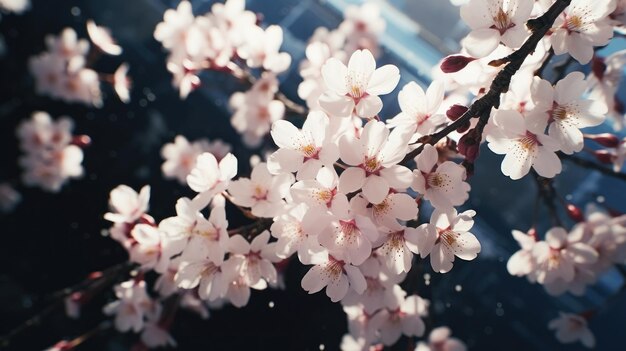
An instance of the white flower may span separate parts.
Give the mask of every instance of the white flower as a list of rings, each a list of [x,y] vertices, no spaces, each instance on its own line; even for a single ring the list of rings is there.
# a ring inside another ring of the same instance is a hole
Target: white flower
[[[253,168],[250,178],[240,178],[229,185],[228,191],[232,198],[233,203],[245,207],[249,207],[254,216],[271,218],[279,214],[284,204],[283,199],[288,195],[290,186],[293,182],[293,176],[288,173],[284,173],[274,176],[268,172],[266,163],[260,163]]]
[[[613,27],[608,16],[616,9],[616,4],[615,0],[572,0],[570,5],[554,23],[552,36],[550,36],[553,50],[558,55],[568,53],[582,64],[587,64],[592,58],[594,51],[593,46],[605,46],[613,36]]]
[[[198,288],[198,296],[204,300],[214,301],[223,297],[226,293],[228,287],[228,283],[222,272],[221,262],[216,264],[213,259],[208,256],[206,251],[196,250],[197,255],[192,257],[190,256],[182,261],[174,278],[177,286],[184,289],[193,289]]]
[[[131,248],[129,252],[130,260],[140,264],[145,269],[153,269],[158,272],[164,272],[167,268],[170,256],[166,254],[169,241],[165,233],[164,233],[157,228],[151,225],[141,223],[134,226],[130,233],[131,237],[135,240],[135,244]]]
[[[233,94],[229,100],[229,105],[234,111],[231,120],[232,126],[240,133],[244,134],[244,142],[251,147],[257,147],[261,142],[263,137],[268,133],[273,122],[280,120],[285,116],[285,106],[283,102],[273,99],[274,95],[272,90],[277,88],[277,81],[274,75],[270,75],[265,79],[261,79],[254,84],[248,92],[237,92]]]
[[[608,109],[608,115],[612,117],[614,130],[618,131],[624,128],[625,121],[623,107],[617,96],[619,86],[623,78],[623,68],[626,63],[626,50],[621,50],[612,54],[605,58],[595,56],[592,61],[592,69],[587,78],[589,86],[589,95],[591,99],[604,102]]]
[[[562,171],[561,161],[555,153],[559,148],[558,142],[543,133],[546,124],[535,123],[528,117],[524,118],[519,112],[511,110],[497,110],[491,121],[496,126],[488,132],[486,139],[489,147],[495,154],[505,154],[501,167],[502,173],[514,180],[520,179],[528,173],[532,166],[540,176],[551,178]]]
[[[362,131],[360,138],[351,139],[344,136],[339,143],[341,159],[347,164],[351,166],[343,171],[339,180],[339,190],[347,194],[362,189],[364,195],[368,201],[374,204],[379,204],[387,197],[390,188],[399,189],[406,189],[412,182],[412,172],[404,166],[397,165],[405,156],[408,145],[409,134],[397,129],[390,132],[383,122],[372,120],[366,124]]]
[[[176,9],[169,9],[165,11],[162,22],[157,25],[154,32],[154,38],[161,43],[167,49],[173,50],[179,47],[186,45],[186,33],[192,25],[194,20],[191,3],[185,0],[180,2]]]
[[[406,298],[406,293],[396,284],[390,297],[386,302],[386,307],[378,312],[373,318],[373,323],[379,325],[380,335],[383,344],[389,346],[394,344],[400,337],[403,334],[407,336],[422,336],[425,330],[425,326],[421,316],[427,314],[427,310],[428,302],[417,295],[412,295]]]
[[[283,41],[283,32],[281,27],[276,25],[271,25],[264,30],[257,26],[250,27],[246,30],[244,43],[238,48],[237,53],[241,58],[246,60],[246,64],[252,68],[262,67],[266,70],[276,73],[281,73],[288,69],[291,63],[291,56],[285,52],[278,52]]]
[[[130,103],[130,93],[131,81],[127,75],[129,68],[128,63],[122,63],[117,69],[114,73],[113,79],[113,83],[114,89],[116,93],[122,102],[126,103]]]
[[[186,260],[190,257],[203,256],[208,256],[214,263],[219,264],[223,261],[227,247],[228,239],[228,235],[227,231],[228,223],[224,207],[220,206],[213,207],[207,221],[199,210],[198,205],[186,198],[182,198],[177,201],[176,206],[177,216],[167,218],[160,222],[159,229],[166,233],[168,238],[172,243],[168,248],[171,257],[172,256],[182,252],[181,257]]]
[[[467,348],[463,342],[456,338],[450,337],[452,331],[446,326],[442,327],[434,328],[431,332],[428,339],[428,343],[420,341],[416,347],[415,351],[466,351]]]
[[[161,154],[165,161],[161,168],[163,173],[166,178],[175,178],[182,184],[186,184],[186,177],[189,175],[196,164],[197,157],[204,152],[208,152],[214,155],[217,161],[222,160],[231,150],[230,145],[226,144],[219,140],[210,142],[206,139],[201,139],[190,143],[183,135],[177,135],[173,143],[165,144],[161,150]]]
[[[224,270],[236,271],[246,285],[258,289],[264,289],[265,284],[262,280],[269,283],[275,283],[277,279],[277,272],[272,262],[276,262],[280,260],[275,253],[275,244],[268,244],[270,237],[269,231],[264,231],[253,239],[250,243],[244,239],[241,235],[235,235],[230,238],[229,243],[229,251],[231,255],[228,260],[224,262]]]
[[[297,179],[311,179],[315,177],[322,166],[332,167],[334,162],[340,157],[337,145],[328,137],[328,118],[322,111],[312,111],[307,117],[301,130],[297,129],[291,122],[280,120],[273,123],[271,133],[273,140],[280,149],[269,156],[267,165],[271,174],[278,174],[284,172],[297,172]]]
[[[347,263],[338,257],[335,257],[326,250],[322,250],[313,255],[311,262],[314,266],[306,273],[301,282],[301,287],[310,294],[316,293],[326,287],[326,295],[334,302],[341,300],[345,297],[350,288],[359,294],[364,292],[367,286],[365,279],[359,268]]]
[[[148,295],[146,291],[146,284],[144,280],[138,281],[132,279],[115,286],[115,295],[119,299],[104,306],[103,310],[106,315],[115,315],[114,325],[117,330],[124,332],[132,330],[137,333],[143,329],[145,324],[144,318],[148,315],[152,313],[158,312],[157,305]]]
[[[350,117],[354,112],[357,116],[365,118],[374,117],[382,110],[382,100],[377,96],[387,94],[394,90],[399,81],[400,77],[398,68],[392,65],[386,65],[376,69],[376,63],[372,54],[369,50],[358,50],[351,55],[348,66],[335,58],[330,58],[322,68],[322,75],[328,89],[320,98],[319,105],[331,116]]]
[[[197,157],[195,166],[187,177],[187,183],[191,189],[199,193],[194,200],[202,208],[206,206],[212,199],[216,195],[225,190],[228,186],[230,181],[237,173],[237,160],[235,156],[229,153],[218,162],[213,154],[206,152]]]
[[[398,101],[402,112],[387,121],[389,127],[405,128],[419,136],[427,135],[433,133],[435,129],[446,121],[445,115],[437,113],[442,103],[444,96],[444,84],[440,81],[433,81],[425,93],[416,82],[410,82],[404,86],[398,95]]]
[[[115,41],[112,37],[109,30],[103,27],[97,26],[93,20],[88,20],[86,25],[88,34],[93,44],[103,51],[104,53],[115,56],[122,54],[122,49]]]
[[[0,3],[0,10],[20,14],[29,9],[31,5],[30,0],[1,0]]]
[[[595,345],[595,340],[594,336],[587,326],[587,320],[583,317],[579,315],[559,312],[560,316],[549,323],[548,325],[550,329],[554,329],[558,340],[562,343],[570,343],[580,341],[585,346],[592,349]]]
[[[496,49],[501,42],[508,47],[514,49],[520,47],[529,33],[526,28],[526,22],[529,18],[534,4],[533,0],[471,0],[461,7],[461,16],[471,29],[471,31],[462,41],[463,48],[472,56],[479,58],[487,56]]]
[[[390,272],[397,275],[403,272],[407,272],[411,269],[413,258],[413,254],[418,254],[422,253],[422,257],[425,257],[429,251],[425,252],[421,249],[422,238],[430,236],[435,237],[434,227],[424,224],[417,228],[405,227],[398,224],[390,228],[382,230],[382,245],[376,249],[376,253],[384,263]],[[431,247],[426,247],[427,251]]]
[[[398,220],[407,221],[412,220],[417,218],[418,208],[417,202],[409,195],[405,193],[398,193],[390,192],[384,200],[377,204],[372,204],[368,201],[360,194],[354,197],[350,201],[350,205],[355,212],[369,217],[378,225],[392,228],[398,224]]]
[[[535,270],[531,273],[539,284],[549,284],[559,279],[565,282],[570,282],[574,279],[576,266],[581,265],[591,264],[597,261],[598,257],[598,253],[590,246],[581,242],[574,242],[572,237],[568,237],[567,231],[560,227],[555,227],[546,232],[545,241],[536,242],[532,249],[532,254],[536,264]]]
[[[561,150],[567,154],[581,151],[584,145],[583,135],[580,129],[601,124],[605,119],[608,107],[601,101],[590,99],[583,99],[582,96],[588,85],[581,72],[572,72],[552,87],[548,81],[536,77],[531,88],[532,97],[535,107],[528,117],[540,121],[539,125],[549,124],[548,135],[559,142]]]
[[[322,213],[328,210],[332,210],[337,207],[344,207],[348,206],[348,201],[345,194],[339,192],[337,189],[339,178],[333,167],[322,167],[318,172],[315,179],[307,179],[296,182],[292,187],[290,191],[295,202],[304,203],[308,205],[312,210],[318,213]]]
[[[150,196],[150,186],[147,185],[142,188],[139,193],[125,185],[120,185],[110,192],[109,206],[113,212],[106,213],[103,217],[107,220],[116,223],[134,223],[143,215],[147,212]]]
[[[532,254],[533,247],[537,241],[535,236],[516,230],[512,230],[512,235],[521,247],[522,248],[510,257],[507,263],[507,269],[510,275],[523,276],[530,274],[535,268],[535,263]]]
[[[430,224],[436,228],[436,231],[425,231],[426,235],[419,235],[418,246],[423,257],[429,253],[431,265],[435,272],[446,273],[452,269],[455,256],[464,260],[473,260],[481,250],[481,244],[473,234],[469,231],[472,227],[474,223],[473,218],[477,212],[469,210],[459,214],[453,207],[444,211],[437,209],[431,214]]]
[[[470,186],[465,180],[466,177],[465,168],[451,161],[446,161],[439,165],[437,165],[439,157],[436,147],[426,144],[423,150],[416,159],[417,169],[413,171],[415,177],[411,187],[417,192],[424,195],[424,199],[428,200],[436,208],[448,208],[462,205],[469,197]]]

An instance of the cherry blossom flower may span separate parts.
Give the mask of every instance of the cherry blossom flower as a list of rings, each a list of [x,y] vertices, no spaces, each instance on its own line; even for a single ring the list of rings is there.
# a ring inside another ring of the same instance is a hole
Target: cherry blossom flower
[[[124,185],[119,185],[110,192],[109,206],[112,211],[104,215],[105,219],[114,223],[134,223],[147,212],[150,198],[150,186],[148,185],[142,187],[139,193],[128,186]]]
[[[8,183],[0,183],[0,212],[4,212],[6,213],[11,211],[18,205],[22,198],[21,194],[16,190]]]
[[[399,81],[400,77],[398,68],[392,65],[386,65],[376,69],[376,63],[372,54],[369,50],[358,50],[353,53],[347,66],[339,60],[335,58],[328,59],[322,68],[322,75],[328,89],[320,98],[319,105],[331,116],[350,117],[354,112],[358,117],[370,118],[378,114],[382,108],[382,100],[377,96],[387,94],[394,90]]]
[[[339,190],[347,194],[362,189],[364,195],[368,201],[374,204],[379,204],[386,198],[390,188],[399,189],[405,189],[412,183],[412,172],[404,166],[397,165],[405,156],[408,145],[409,134],[397,129],[390,132],[383,122],[372,120],[365,125],[360,138],[352,139],[345,137],[340,140],[339,145],[341,159],[347,164],[351,166],[343,171],[339,180]]]
[[[393,118],[386,121],[390,127],[405,128],[419,136],[427,135],[433,133],[437,127],[446,121],[445,115],[437,113],[440,107],[444,97],[444,84],[440,81],[433,81],[425,93],[416,82],[410,82],[404,86],[398,95],[398,100],[402,112]]]
[[[275,283],[277,278],[277,272],[272,262],[276,262],[280,260],[276,255],[275,244],[268,244],[270,237],[269,231],[264,231],[253,239],[250,243],[244,239],[241,235],[235,235],[230,238],[229,243],[229,251],[231,255],[228,260],[224,262],[224,271],[235,271],[242,280],[245,285],[258,289],[265,289],[265,282],[271,283]]]
[[[420,341],[416,347],[415,351],[466,351],[467,348],[463,342],[456,338],[450,337],[452,331],[446,326],[442,327],[434,328],[431,332],[428,339],[428,343]]]
[[[409,195],[405,193],[398,193],[390,192],[384,200],[378,204],[372,204],[368,201],[360,194],[352,198],[350,202],[353,211],[360,214],[365,215],[372,219],[377,225],[384,226],[388,228],[392,228],[398,224],[398,220],[405,221],[413,220],[417,218],[418,209],[417,202]]]
[[[157,228],[151,225],[141,223],[134,226],[130,233],[132,238],[136,241],[130,250],[130,260],[135,262],[141,264],[143,269],[153,269],[158,272],[162,272],[167,268],[169,261],[169,257],[163,252],[167,252],[168,240],[167,236]]]
[[[206,206],[214,196],[227,189],[231,179],[237,174],[237,160],[235,156],[229,153],[221,159],[218,163],[214,155],[208,152],[204,152],[196,158],[196,164],[187,177],[187,183],[191,189],[199,193],[193,200],[202,207]]]
[[[59,36],[57,37],[53,35],[47,35],[45,38],[46,45],[50,53],[55,54],[69,61],[73,58],[83,56],[89,51],[89,42],[84,39],[79,39],[74,29],[68,27],[63,29]]]
[[[481,250],[481,244],[473,234],[469,231],[472,227],[474,223],[473,217],[477,213],[471,209],[458,214],[455,208],[451,208],[445,210],[437,209],[431,214],[430,225],[435,227],[436,231],[430,230],[425,231],[425,235],[418,236],[418,247],[422,257],[430,253],[430,260],[433,271],[441,273],[447,273],[452,269],[455,256],[461,259],[469,261],[475,259]]]
[[[266,163],[260,163],[253,168],[250,178],[240,178],[229,185],[228,191],[232,198],[233,203],[245,207],[249,207],[254,216],[263,217],[273,217],[279,214],[282,206],[284,204],[283,199],[288,195],[290,186],[293,182],[293,176],[288,173],[284,173],[274,176],[269,172]]]
[[[328,138],[328,118],[322,111],[312,111],[307,117],[300,131],[291,122],[279,120],[273,123],[271,133],[273,139],[280,149],[269,156],[267,163],[270,173],[277,174],[284,172],[297,172],[297,179],[311,179],[315,177],[322,166],[332,167],[334,162],[339,158],[339,151],[337,145]]]
[[[545,241],[538,242],[533,246],[532,253],[536,263],[535,269],[531,273],[539,284],[548,284],[560,278],[565,282],[570,282],[574,279],[575,271],[575,266],[589,264],[597,262],[598,254],[593,248],[586,244],[581,242],[573,242],[573,238],[568,238],[568,235],[564,228],[554,227],[546,233]]]
[[[163,173],[166,178],[175,178],[182,184],[186,184],[186,177],[189,175],[196,164],[197,157],[204,152],[209,152],[219,161],[223,159],[231,150],[231,146],[219,140],[210,142],[206,139],[201,139],[190,143],[183,135],[177,135],[172,143],[165,144],[161,150],[161,154],[165,161],[161,168]]]
[[[315,211],[311,211],[306,204],[302,203],[288,210],[287,212],[274,219],[270,229],[272,236],[278,239],[275,246],[277,256],[284,259],[287,258],[297,251],[299,260],[304,263],[310,262],[310,256],[312,251],[319,246],[317,236],[324,228],[320,225],[321,221],[326,221],[326,216]]]
[[[20,14],[29,9],[31,5],[30,0],[0,0],[0,10],[4,12],[11,12],[15,13]]]
[[[97,26],[93,20],[88,20],[86,25],[88,34],[93,44],[105,53],[111,55],[116,56],[121,54],[123,50],[115,41],[112,37],[109,30],[103,27]]]
[[[549,328],[555,330],[557,339],[562,343],[571,343],[579,341],[585,346],[592,349],[595,345],[595,339],[593,334],[588,328],[586,319],[579,315],[561,312],[559,312],[559,317],[551,321],[548,325]]]
[[[373,318],[379,326],[380,333],[380,337],[384,345],[393,345],[403,334],[407,336],[422,336],[425,330],[425,326],[421,316],[426,315],[427,311],[428,302],[417,295],[406,297],[406,292],[396,285],[393,290],[391,298],[386,301],[386,308],[378,312]]]
[[[293,199],[297,202],[306,204],[318,213],[328,210],[335,211],[339,208],[348,207],[348,201],[346,195],[337,190],[339,178],[333,167],[322,167],[318,172],[315,179],[307,179],[296,182],[291,188],[290,192]]]
[[[226,32],[228,40],[235,46],[241,45],[245,39],[245,34],[248,30],[256,25],[257,17],[255,13],[245,10],[245,0],[227,0],[224,4],[220,3],[216,3],[212,5],[211,10],[219,28]]]
[[[339,26],[338,30],[346,37],[345,50],[349,55],[357,50],[368,49],[377,57],[379,53],[379,38],[384,32],[386,25],[386,21],[382,18],[380,9],[378,5],[373,3],[365,3],[361,6],[351,5],[347,6],[344,11],[344,20]]]
[[[195,250],[196,255],[188,257],[181,261],[178,271],[175,276],[175,281],[178,287],[185,289],[193,289],[198,288],[198,294],[201,299],[205,300],[214,301],[223,297],[226,293],[228,286],[227,277],[225,277],[222,271],[221,262],[216,264],[213,259],[208,254],[208,250]]]
[[[594,57],[592,61],[592,72],[588,75],[587,80],[589,87],[589,95],[591,99],[604,102],[608,109],[608,116],[612,117],[614,130],[617,131],[623,129],[625,122],[624,109],[619,106],[621,103],[616,95],[623,77],[623,67],[626,62],[626,50],[621,50],[612,54],[605,58],[598,57]]]
[[[535,107],[528,117],[540,121],[539,125],[549,124],[548,134],[559,142],[561,151],[567,154],[581,151],[584,144],[581,128],[599,125],[604,121],[607,107],[602,101],[580,98],[588,86],[581,72],[572,72],[552,87],[548,81],[536,78],[532,85],[531,92]]]
[[[345,52],[341,50],[345,37],[338,31],[329,32],[326,28],[320,27],[315,32],[305,50],[306,59],[301,62],[300,67],[300,74],[304,80],[298,86],[298,96],[306,101],[307,106],[311,109],[322,109],[318,103],[319,98],[327,89],[326,85],[322,76],[322,67],[330,57],[334,57],[345,63]]]
[[[413,254],[418,254],[422,253],[423,258],[431,251],[425,251],[420,247],[423,241],[422,237],[436,237],[434,227],[424,224],[417,228],[407,227],[396,224],[394,227],[388,228],[382,230],[382,245],[376,250],[377,254],[385,264],[388,269],[394,274],[399,274],[403,272],[408,272],[412,267]]]
[[[227,230],[228,224],[224,207],[218,206],[212,208],[208,220],[204,218],[197,204],[186,198],[182,198],[177,201],[176,206],[177,216],[166,218],[159,225],[159,229],[166,233],[169,239],[172,243],[170,246],[170,256],[182,252],[181,257],[186,260],[189,257],[194,257],[198,255],[197,251],[207,250],[206,254],[214,263],[219,264],[223,261],[225,252],[228,244],[228,235]]]
[[[238,48],[237,53],[241,58],[246,60],[246,64],[252,68],[262,67],[266,70],[276,73],[281,73],[288,69],[291,63],[291,56],[285,52],[278,52],[283,41],[283,32],[281,27],[276,25],[271,25],[264,30],[256,25],[247,29],[243,45]]]
[[[269,97],[267,93],[268,88],[261,89],[257,86],[268,84],[261,81],[259,81],[246,93],[238,92],[234,93],[229,100],[229,105],[235,111],[231,119],[231,123],[238,132],[243,134],[245,143],[251,147],[255,147],[259,145],[262,139],[270,130],[272,123],[282,119],[285,114],[285,106],[283,102],[273,99],[273,94]]]
[[[465,181],[466,177],[465,168],[451,161],[446,161],[438,165],[437,163],[439,158],[438,152],[434,146],[426,144],[423,150],[416,159],[417,169],[413,171],[414,177],[412,188],[419,193],[424,195],[424,199],[428,200],[436,208],[448,208],[462,205],[469,197],[470,185]]]
[[[114,325],[117,330],[124,332],[132,330],[137,333],[143,329],[145,325],[145,319],[150,314],[157,312],[157,305],[148,295],[146,291],[146,285],[145,281],[129,280],[115,286],[115,294],[118,300],[112,302],[104,306],[103,310],[106,315],[115,315]]]
[[[160,326],[158,320],[147,321],[140,336],[141,341],[149,348],[166,347],[178,347],[176,342],[171,335],[167,330]]]
[[[522,248],[510,257],[507,263],[507,270],[511,275],[520,276],[525,276],[531,273],[535,268],[535,263],[532,255],[533,247],[537,241],[534,235],[521,232],[517,230],[513,230],[512,235],[520,246]]]
[[[461,17],[470,27],[471,31],[461,42],[464,48],[471,56],[480,58],[488,55],[496,49],[501,42],[509,48],[519,48],[529,34],[526,28],[525,23],[530,17],[534,2],[530,0],[471,0],[461,7]]]
[[[162,22],[157,25],[154,32],[154,38],[162,44],[164,48],[172,50],[178,46],[187,45],[185,40],[188,29],[193,25],[194,19],[191,3],[185,0],[179,3],[177,9],[169,9],[165,11]]]
[[[346,262],[356,266],[361,264],[370,256],[372,248],[372,243],[378,239],[378,230],[368,217],[362,216],[354,213],[346,207],[342,208],[338,208],[329,224],[320,233],[318,237],[318,243],[332,252],[341,252],[341,256]]]
[[[21,179],[27,186],[38,186],[47,191],[58,192],[68,179],[81,177],[84,172],[82,165],[83,157],[83,152],[78,146],[71,144],[73,137],[71,133],[74,124],[68,117],[62,117],[55,121],[51,119],[50,115],[44,112],[35,112],[30,120],[24,121],[18,126],[16,133],[20,141],[20,147],[25,153],[19,160],[19,164],[25,169]]]
[[[608,16],[616,9],[616,4],[615,0],[600,0],[596,1],[584,0],[572,0],[571,4],[555,22],[552,30],[551,41],[554,52],[558,55],[568,53],[579,62],[586,65],[591,59],[594,51],[593,46],[605,46],[613,35],[613,27]]]
[[[520,179],[528,173],[531,167],[541,176],[551,178],[562,171],[561,161],[555,153],[559,148],[558,142],[550,137],[543,134],[546,124],[534,123],[530,117],[524,118],[519,112],[511,110],[498,110],[492,118],[495,128],[489,130],[486,138],[489,147],[495,154],[505,154],[501,167],[502,173],[514,180]]]
[[[122,63],[114,73],[113,78],[113,83],[114,89],[116,93],[122,102],[126,103],[130,103],[130,93],[131,81],[127,75],[129,68],[128,63]]]
[[[354,290],[357,294],[362,294],[368,286],[360,269],[346,262],[340,257],[326,250],[321,250],[312,256],[311,263],[315,265],[306,273],[301,282],[302,288],[310,294],[316,293],[326,287],[326,295],[334,302],[342,300],[347,294],[349,289]]]

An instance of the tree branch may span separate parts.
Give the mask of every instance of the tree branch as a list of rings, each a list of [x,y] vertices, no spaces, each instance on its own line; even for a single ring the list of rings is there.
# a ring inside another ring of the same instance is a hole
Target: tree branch
[[[626,174],[619,172],[615,172],[611,169],[591,161],[571,155],[564,154],[559,152],[559,158],[570,161],[576,165],[582,167],[595,170],[600,172],[605,175],[621,180],[626,181]]]
[[[421,153],[425,144],[434,144],[473,118],[482,115],[485,111],[489,111],[494,107],[498,107],[500,102],[500,95],[508,90],[512,77],[520,68],[527,57],[534,52],[538,43],[545,35],[549,31],[557,17],[569,6],[571,0],[557,0],[542,16],[528,21],[527,26],[532,32],[531,35],[520,48],[508,56],[504,58],[490,62],[489,65],[496,66],[507,64],[497,75],[493,81],[488,92],[472,104],[467,112],[455,121],[440,131],[420,138],[418,142],[423,143],[419,147],[407,154],[402,163],[406,163]]]

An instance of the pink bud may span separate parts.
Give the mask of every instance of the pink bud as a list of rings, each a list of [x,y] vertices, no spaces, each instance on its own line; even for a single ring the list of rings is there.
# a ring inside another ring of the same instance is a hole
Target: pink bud
[[[568,216],[573,220],[577,222],[582,222],[584,221],[584,217],[581,210],[576,206],[570,203],[569,202],[566,206],[566,211]]]
[[[538,239],[538,235],[537,231],[535,227],[533,227],[529,229],[527,234],[533,238],[536,242]]]
[[[466,112],[468,111],[468,107],[461,105],[457,104],[453,104],[446,112],[446,115],[450,120],[455,121],[459,118]]]
[[[467,131],[470,127],[471,125],[469,121],[467,121],[467,122],[463,124],[455,130],[459,133],[463,133]]]
[[[91,143],[91,138],[87,135],[77,135],[72,138],[72,144],[77,146],[81,148],[84,148],[90,145]]]
[[[603,133],[601,134],[589,135],[585,135],[585,137],[596,142],[601,145],[606,147],[613,148],[619,146],[620,142],[619,138],[616,136],[610,133]]]
[[[440,66],[441,70],[445,73],[452,73],[457,72],[468,66],[466,65],[475,60],[475,58],[459,55],[453,55],[445,58],[442,62]]]
[[[613,162],[615,156],[610,152],[606,150],[599,150],[594,152],[594,155],[598,161],[602,163],[609,164]]]
[[[473,133],[469,133],[461,137],[459,141],[458,148],[459,153],[465,156],[467,162],[473,163],[477,158],[479,154],[479,144],[474,142],[468,142],[468,138],[473,138]]]

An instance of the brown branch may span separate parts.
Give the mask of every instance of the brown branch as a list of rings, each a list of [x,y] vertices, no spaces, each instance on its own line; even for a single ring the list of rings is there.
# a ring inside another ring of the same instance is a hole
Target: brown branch
[[[467,112],[455,121],[440,131],[420,138],[418,142],[423,143],[419,147],[407,154],[402,162],[403,164],[408,162],[421,153],[425,144],[434,144],[473,118],[479,116],[495,107],[499,107],[500,95],[508,90],[512,77],[520,68],[527,57],[534,52],[538,43],[546,34],[552,26],[555,20],[569,5],[572,0],[557,0],[543,15],[535,19],[532,19],[527,22],[527,27],[532,31],[531,35],[520,48],[508,56],[504,58],[488,63],[493,66],[506,65],[497,75],[495,79],[493,80],[488,92],[472,104]]]

